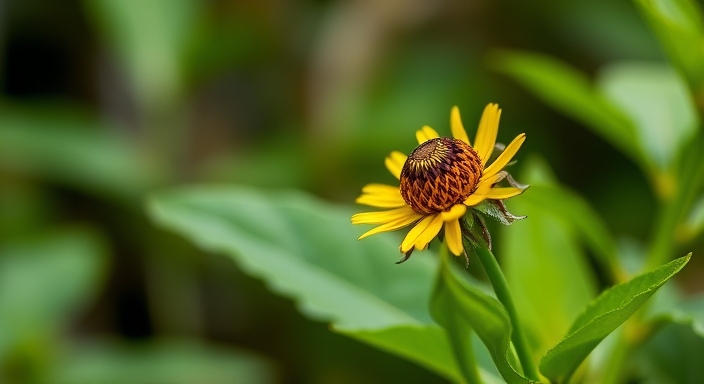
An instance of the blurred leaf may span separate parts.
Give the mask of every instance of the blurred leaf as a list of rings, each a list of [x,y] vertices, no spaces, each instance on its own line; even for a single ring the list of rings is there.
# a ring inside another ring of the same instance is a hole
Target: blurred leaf
[[[483,71],[476,61],[476,55],[447,46],[432,44],[422,45],[401,52],[394,58],[395,62],[392,68],[375,82],[373,92],[365,96],[362,113],[349,109],[355,105],[345,98],[339,107],[347,110],[349,116],[340,115],[340,126],[354,125],[356,136],[353,137],[357,157],[360,151],[378,150],[385,155],[391,147],[408,153],[417,145],[414,134],[416,130],[427,124],[434,128],[442,135],[446,136],[450,134],[450,109],[457,100],[462,100],[461,110],[465,125],[473,137],[483,107],[469,109],[464,106],[481,106],[490,101],[484,93],[476,91],[480,89],[490,89],[485,77],[480,75]]]
[[[401,325],[383,329],[373,330],[359,330],[355,331],[341,330],[341,333],[368,343],[406,358],[436,372],[446,371],[448,365],[454,367],[452,372],[455,376],[450,379],[459,382],[461,379],[459,375],[460,369],[456,366],[455,361],[448,338],[444,330],[434,324],[432,325]],[[474,345],[473,351],[479,364],[479,373],[484,383],[498,383],[503,382],[496,376],[500,373],[493,368],[493,363],[485,350],[481,345]]]
[[[608,264],[614,263],[615,246],[601,220],[583,200],[550,180],[546,166],[534,160],[525,166],[525,173],[532,176],[520,179],[532,185],[521,197],[509,201],[510,210],[516,214],[527,215],[528,219],[517,222],[502,232],[503,239],[501,246],[502,265],[515,300],[515,304],[523,322],[539,338],[533,342],[536,354],[541,355],[562,339],[573,321],[597,292],[595,279],[579,241],[585,239]]]
[[[462,311],[457,310],[455,299],[453,296],[442,291],[442,288],[438,288],[431,302],[431,313],[435,321],[439,324],[447,331],[449,342],[453,352],[453,358],[463,376],[464,382],[471,384],[476,383],[481,383],[477,365],[476,366],[472,342],[472,337],[473,331],[469,322],[465,320]]]
[[[335,329],[405,357],[409,357],[451,379],[457,376],[453,360],[440,361],[426,352],[424,346],[411,343],[388,345],[389,333],[376,331],[396,327],[407,327],[402,334],[414,326],[415,337],[436,338],[441,334],[433,326],[427,309],[433,278],[434,267],[428,258],[419,257],[401,266],[394,264],[398,256],[398,244],[386,236],[376,236],[360,242],[356,240],[363,229],[350,225],[350,212],[326,204],[298,192],[267,193],[261,190],[227,187],[193,187],[157,194],[151,199],[148,206],[151,216],[160,224],[182,234],[204,249],[228,254],[246,272],[265,280],[274,291],[296,300],[301,311],[311,318],[332,322]],[[447,343],[444,339],[435,341],[435,353]]]
[[[67,352],[51,374],[47,382],[58,383],[102,383],[106,382],[123,383],[248,383],[272,383],[277,382],[274,368],[266,360],[247,352],[226,348],[220,348],[201,343],[182,340],[173,340],[136,344],[101,342],[78,346]]]
[[[150,105],[157,108],[166,100],[170,100],[181,91],[181,68],[189,34],[193,31],[198,2],[191,0],[151,0],[146,2],[137,0],[92,0],[83,2],[102,31],[126,64],[131,76],[132,85],[136,90],[142,105]]]
[[[704,339],[704,294],[684,299],[680,295],[671,294],[666,300],[661,299],[656,300],[657,304],[650,315],[651,321],[655,323],[676,323],[690,326],[695,334]]]
[[[690,139],[698,126],[696,111],[686,86],[677,74],[668,66],[657,63],[633,62],[622,62],[607,66],[599,72],[598,85],[605,95],[633,121],[639,137],[640,146],[647,157],[662,170],[669,168],[677,156],[683,143]]]
[[[517,372],[510,361],[515,361],[510,344],[512,328],[508,314],[502,304],[497,300],[465,282],[457,276],[446,258],[441,258],[440,270],[431,302],[432,314],[446,329],[449,337],[458,340],[467,340],[472,336],[469,332],[472,328],[486,346],[503,378],[509,383],[529,383],[530,381]],[[457,352],[456,358],[461,358],[468,352],[465,348],[472,348],[465,345],[458,344],[455,348]]]
[[[638,366],[642,374],[641,382],[649,384],[663,383],[696,384],[704,382],[704,371],[702,367],[702,356],[704,356],[704,338],[694,333],[692,328],[684,324],[670,323],[658,331],[642,348],[638,355]]]
[[[136,199],[151,185],[156,184],[156,177],[140,155],[121,137],[109,134],[99,122],[67,113],[46,112],[43,110],[3,108],[0,118],[0,169],[24,173],[62,183],[90,192],[99,193],[110,197],[128,200]]]
[[[636,132],[632,121],[616,108],[599,92],[591,85],[589,79],[585,75],[557,60],[543,55],[513,51],[500,51],[491,56],[493,68],[510,76],[549,105],[582,123],[609,142],[639,164],[644,165],[641,149],[637,147]]]
[[[691,239],[697,236],[704,228],[704,196],[700,196],[693,205],[693,207],[689,214],[681,225],[681,228],[677,232],[685,239]]]
[[[265,56],[276,52],[270,52],[278,47],[269,25],[260,19],[261,15],[245,6],[235,7],[223,11],[217,7],[213,9],[207,9],[199,15],[195,23],[192,35],[188,38],[184,58],[184,69],[191,79],[201,80],[216,76],[242,66],[254,65],[268,58]]]
[[[93,233],[85,230],[72,230],[4,244],[0,248],[0,361],[5,353],[23,343],[33,343],[43,340],[43,348],[49,347],[46,338],[64,326],[71,316],[96,294],[101,284],[106,267],[105,252],[101,239]]]
[[[704,164],[701,160],[701,155],[704,151],[704,129],[696,131],[696,136],[684,145],[676,165],[675,182],[676,188],[673,195],[665,203],[661,213],[656,221],[655,237],[652,241],[647,260],[646,268],[653,268],[669,260],[675,245],[675,240],[687,233],[678,233],[679,226],[684,222],[691,211],[704,186]]]
[[[540,366],[541,373],[555,382],[566,382],[587,356],[606,336],[612,332],[626,320],[666,282],[684,267],[690,259],[690,254],[651,271],[638,276],[628,282],[617,285],[603,292],[600,296],[593,300],[574,322],[566,337],[545,355],[541,361]]]
[[[704,51],[704,25],[701,11],[696,2],[689,0],[635,0],[635,4],[640,9],[670,60],[684,75],[695,93],[697,99],[704,97]]]
[[[649,316],[649,322],[658,329],[640,349],[636,360],[644,382],[649,383],[669,382],[674,383],[700,383],[704,381],[704,373],[700,366],[701,356],[704,356],[704,294],[684,299],[671,285],[666,285],[653,298],[652,310]],[[668,293],[664,298],[662,293]]]

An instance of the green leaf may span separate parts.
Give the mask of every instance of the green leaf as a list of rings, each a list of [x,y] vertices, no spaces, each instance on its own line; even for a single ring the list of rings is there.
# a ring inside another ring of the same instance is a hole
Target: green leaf
[[[89,192],[123,200],[135,200],[151,185],[155,184],[157,177],[144,160],[123,137],[109,134],[108,129],[97,121],[72,112],[62,112],[37,109],[3,108],[0,114],[0,169],[23,173],[61,183]]]
[[[516,222],[509,228],[503,229],[499,252],[503,268],[513,296],[515,305],[523,323],[537,338],[532,344],[535,353],[540,356],[562,339],[572,323],[588,302],[597,295],[596,280],[581,246],[584,242],[592,247],[608,267],[614,263],[615,246],[602,221],[580,197],[544,177],[542,183],[533,176],[522,181],[528,182],[531,186],[520,198],[507,201],[510,211],[520,215],[527,215],[528,219]],[[526,164],[525,173],[531,175],[548,174],[539,162],[531,161]]]
[[[658,63],[636,62],[621,62],[605,66],[599,73],[597,81],[599,87],[610,101],[621,109],[634,123],[644,155],[661,170],[668,170],[679,153],[683,144],[691,139],[699,124],[694,104],[691,98],[686,85],[669,66]]]
[[[573,191],[558,185],[531,185],[531,193],[525,195],[526,204],[533,205],[529,210],[534,211],[538,206],[546,210],[548,215],[561,217],[561,221],[567,224],[574,232],[593,252],[607,272],[613,272],[618,268],[617,251],[617,246],[604,222],[590,205],[580,196]],[[593,276],[587,275],[587,285],[593,287]]]
[[[453,351],[453,357],[463,376],[465,382],[470,384],[481,383],[472,344],[472,337],[473,331],[469,322],[465,320],[462,311],[455,310],[455,298],[441,287],[438,287],[434,296],[431,302],[431,313],[436,322],[442,326],[448,333],[450,345]],[[439,286],[443,282],[438,282],[435,286]]]
[[[185,340],[161,340],[142,344],[135,343],[131,344],[102,341],[82,344],[68,350],[57,366],[49,373],[47,382],[58,383],[99,383],[103,382],[128,383],[245,383],[261,384],[278,382],[274,367],[267,361],[248,352],[229,348],[216,347],[198,342]]]
[[[691,210],[687,216],[679,231],[684,239],[692,239],[702,232],[704,229],[704,196],[699,196],[696,200]]]
[[[637,356],[637,365],[641,374],[643,383],[651,384],[660,383],[696,384],[704,382],[704,371],[701,366],[704,349],[704,338],[689,326],[685,324],[669,323],[662,328],[642,347]]]
[[[7,243],[0,246],[0,362],[5,354],[25,343],[35,344],[38,338],[45,338],[57,331],[91,299],[101,285],[106,267],[104,246],[101,239],[93,232],[82,230],[71,230]]]
[[[422,254],[401,265],[394,264],[398,259],[398,241],[392,241],[390,235],[379,235],[358,242],[357,238],[365,229],[351,226],[350,212],[324,203],[299,192],[267,193],[261,190],[230,187],[192,187],[157,194],[148,202],[149,213],[158,223],[187,237],[204,250],[226,253],[246,272],[266,281],[274,291],[295,300],[303,313],[312,318],[333,323],[333,328],[405,357],[411,357],[421,364],[453,380],[459,376],[452,360],[440,361],[423,350],[423,346],[407,342],[396,344],[385,330],[396,327],[414,330],[414,337],[433,339],[441,334],[435,329],[427,309],[433,280],[434,266],[427,254]],[[435,340],[435,355],[446,344],[446,340]]]
[[[497,300],[465,282],[455,274],[447,258],[441,258],[441,264],[431,304],[433,314],[436,318],[446,329],[450,338],[458,340],[466,340],[470,337],[469,330],[474,330],[487,348],[502,377],[509,383],[530,383],[528,379],[524,377],[514,368],[515,360],[510,344],[512,328],[508,314],[502,304]],[[455,347],[459,358],[466,355],[468,346],[459,344]]]
[[[461,382],[460,369],[456,366],[450,342],[445,331],[436,324],[419,326],[415,325],[403,325],[377,330],[359,330],[355,331],[341,330],[341,333],[402,356],[423,366],[433,371],[439,372],[446,371],[448,364],[454,368],[448,374],[448,378],[455,382]],[[475,340],[473,351],[479,364],[479,374],[483,383],[499,383],[503,381],[498,378],[498,371],[493,369],[493,364],[486,350],[482,348],[481,344],[476,345],[479,340]],[[449,374],[456,375],[449,378]]]
[[[540,366],[541,373],[555,382],[566,382],[592,350],[609,334],[625,321],[666,282],[685,266],[690,259],[691,254],[675,260],[652,271],[642,274],[627,282],[615,286],[605,291],[590,303],[585,310],[574,322],[566,337],[545,355],[541,361]]]
[[[661,299],[656,301],[657,305],[650,315],[653,323],[677,323],[690,326],[695,334],[704,339],[704,294],[687,298],[683,300],[680,295],[672,295],[666,298],[667,301]]]
[[[637,163],[644,164],[642,154],[636,145],[636,132],[632,122],[620,111],[616,108],[593,86],[585,75],[557,60],[543,55],[513,51],[499,51],[492,56],[492,66],[497,70],[510,76],[549,105],[582,123],[631,158]]]
[[[697,98],[704,96],[704,68],[702,64],[704,60],[704,27],[701,10],[696,3],[690,0],[636,0],[634,2],[641,12],[658,39],[660,43],[670,60],[686,77],[690,86],[694,91]]]
[[[637,355],[636,363],[641,374],[647,383],[667,382],[680,383],[700,383],[704,381],[704,373],[699,365],[701,358],[704,354],[704,295],[683,298],[681,293],[671,285],[666,285],[654,298],[648,316],[649,323],[656,329],[654,333],[640,349]]]

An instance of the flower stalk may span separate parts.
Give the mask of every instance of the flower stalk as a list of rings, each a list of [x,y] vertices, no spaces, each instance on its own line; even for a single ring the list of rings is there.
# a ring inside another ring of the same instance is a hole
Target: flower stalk
[[[535,364],[532,359],[525,334],[517,312],[505,277],[493,253],[486,246],[477,246],[475,249],[478,257],[484,268],[491,283],[498,300],[503,304],[506,309],[512,324],[512,340],[520,363],[525,374],[530,380],[539,381],[539,375]]]

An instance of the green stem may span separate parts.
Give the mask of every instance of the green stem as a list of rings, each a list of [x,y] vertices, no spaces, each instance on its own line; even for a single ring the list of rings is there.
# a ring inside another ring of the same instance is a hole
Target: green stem
[[[525,335],[509,290],[508,284],[498,263],[492,252],[485,247],[476,247],[477,254],[487,274],[499,301],[503,304],[507,311],[513,327],[512,340],[525,375],[530,379],[535,381],[539,381],[539,377],[537,369],[532,359],[530,351],[528,347]]]

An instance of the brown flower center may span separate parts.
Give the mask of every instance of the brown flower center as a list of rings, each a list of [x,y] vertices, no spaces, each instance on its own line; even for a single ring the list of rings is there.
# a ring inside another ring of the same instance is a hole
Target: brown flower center
[[[420,213],[429,214],[441,212],[464,200],[472,194],[476,189],[482,174],[483,169],[480,157],[472,147],[461,140],[450,138],[435,138],[420,144],[409,156],[402,169],[400,177],[400,192],[406,203],[414,210]]]

